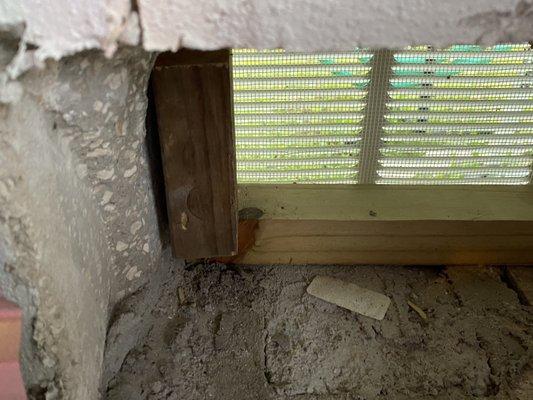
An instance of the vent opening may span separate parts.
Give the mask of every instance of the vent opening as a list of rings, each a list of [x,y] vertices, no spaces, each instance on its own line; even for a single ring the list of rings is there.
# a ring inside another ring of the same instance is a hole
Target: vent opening
[[[276,184],[297,183],[320,184],[368,184],[423,185],[467,184],[480,185],[522,185],[530,183],[533,155],[533,52],[529,44],[496,45],[488,48],[462,45],[440,50],[427,46],[412,47],[396,51],[357,49],[352,51],[325,53],[291,53],[280,50],[232,50],[233,91],[238,183]]]

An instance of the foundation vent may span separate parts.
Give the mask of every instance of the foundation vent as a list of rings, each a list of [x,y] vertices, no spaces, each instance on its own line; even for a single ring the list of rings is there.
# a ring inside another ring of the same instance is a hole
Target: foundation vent
[[[461,45],[438,51],[428,46],[408,48],[400,51],[382,50],[374,51],[360,50],[332,53],[289,53],[282,51],[233,50],[232,60],[238,183],[280,184],[284,183],[391,184],[423,185],[430,184],[498,184],[517,185],[530,183],[533,154],[533,52],[530,45],[502,45],[486,48]]]
[[[443,51],[436,51],[429,47],[411,48],[394,54],[391,78],[377,173],[377,183],[388,184],[528,184],[531,169],[533,142],[533,53],[528,45],[507,45],[483,49],[476,46],[455,46]]]
[[[234,50],[232,58],[235,126],[238,183],[325,183],[352,184],[358,181],[358,158],[372,54],[362,50],[334,53],[286,53],[282,51],[268,51]]]

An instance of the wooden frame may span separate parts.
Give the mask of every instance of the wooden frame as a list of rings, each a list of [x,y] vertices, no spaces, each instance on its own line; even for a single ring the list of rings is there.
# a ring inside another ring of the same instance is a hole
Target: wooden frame
[[[263,219],[354,221],[408,221],[412,220],[485,221],[533,221],[533,186],[417,186],[395,185],[299,185],[241,185],[238,189],[239,208],[259,208],[263,213]]]
[[[181,50],[176,53],[166,53],[159,56],[152,75],[159,133],[161,145],[171,240],[174,255],[189,259],[233,255],[237,249],[237,227],[235,161],[231,89],[230,56],[229,50],[206,52],[190,50]]]
[[[220,261],[256,264],[474,264],[533,264],[533,186],[387,186],[371,184],[347,185],[247,185],[238,187],[238,209],[242,210],[237,242],[237,206],[230,64],[230,54],[227,50],[208,52],[182,50],[177,53],[166,53],[158,57],[153,75],[159,130],[161,140],[172,248],[175,255],[189,259],[224,256]],[[391,53],[381,52],[382,65],[390,64]],[[366,163],[373,163],[376,159],[367,151]],[[369,183],[375,182],[370,174],[363,181]]]
[[[239,208],[257,208],[263,213],[255,232],[255,243],[233,261],[244,264],[436,264],[533,264],[533,191],[531,186],[390,186],[368,185],[341,186],[333,185],[250,185],[239,187]]]

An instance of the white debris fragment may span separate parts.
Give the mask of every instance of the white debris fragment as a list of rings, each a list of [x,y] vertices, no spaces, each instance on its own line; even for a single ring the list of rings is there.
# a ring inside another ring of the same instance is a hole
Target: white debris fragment
[[[99,112],[101,111],[103,107],[103,103],[100,101],[98,100],[94,102],[93,106],[93,110],[97,112]]]
[[[369,290],[358,286],[352,283],[325,276],[316,276],[307,289],[307,293],[326,301],[368,317],[379,320],[383,319],[391,302],[390,298],[380,293]]]

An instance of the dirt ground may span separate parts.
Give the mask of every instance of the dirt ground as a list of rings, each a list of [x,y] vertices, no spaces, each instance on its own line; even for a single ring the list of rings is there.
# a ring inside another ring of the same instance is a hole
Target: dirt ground
[[[517,294],[507,284],[501,269],[375,267],[361,266],[353,267],[327,266],[228,267],[221,265],[197,265],[186,270],[176,264],[172,277],[164,286],[148,321],[153,325],[145,341],[128,354],[119,372],[111,382],[107,394],[109,400],[182,400],[203,399],[232,400],[259,399],[335,400],[362,399],[533,399],[533,308],[520,304]],[[316,275],[333,276],[388,295],[393,300],[384,320],[378,321],[348,311],[308,295],[305,289]],[[424,321],[407,303],[408,299],[428,313]]]

